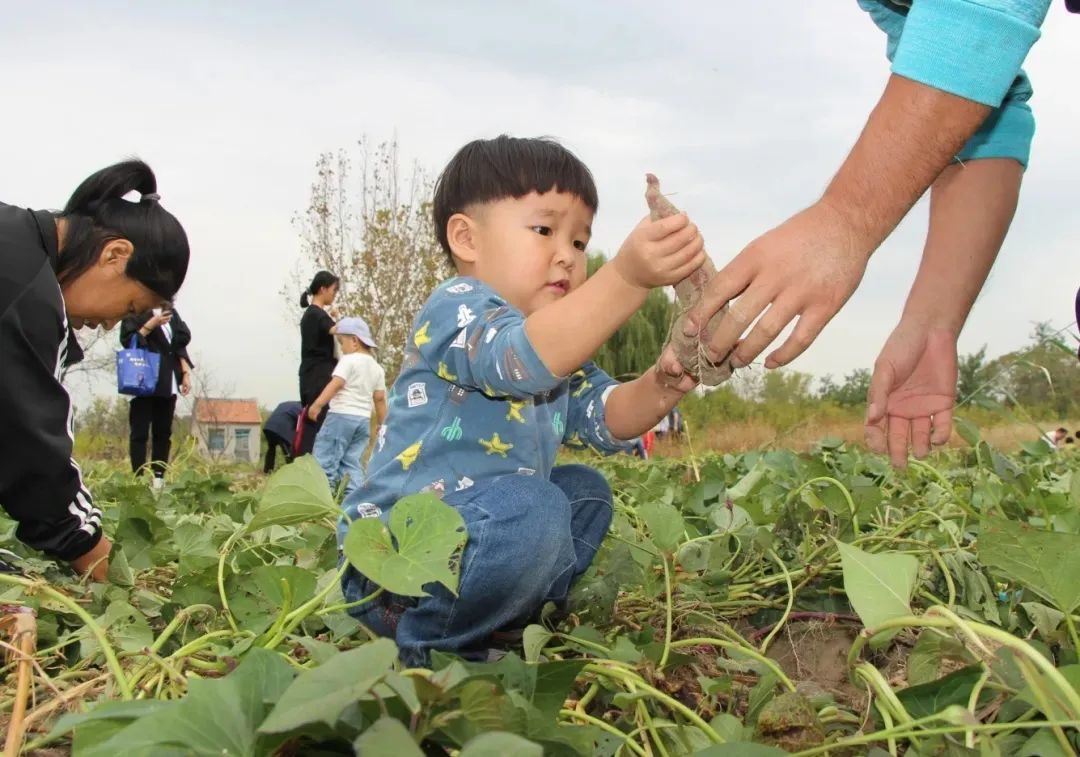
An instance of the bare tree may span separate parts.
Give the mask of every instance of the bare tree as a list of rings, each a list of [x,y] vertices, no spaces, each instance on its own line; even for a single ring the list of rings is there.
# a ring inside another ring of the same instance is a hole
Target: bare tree
[[[76,333],[76,338],[83,352],[83,357],[79,362],[64,368],[62,374],[64,383],[70,385],[76,382],[85,383],[87,390],[93,390],[103,383],[110,372],[115,371],[116,350],[120,347],[116,331],[108,331],[100,328],[92,330],[83,330]]]
[[[352,161],[345,150],[322,154],[316,162],[316,178],[312,185],[310,205],[295,221],[301,238],[301,258],[304,269],[328,269],[342,277],[336,308],[343,315],[359,315],[368,321],[380,346],[379,358],[391,381],[399,371],[405,341],[414,316],[437,282],[451,273],[436,238],[431,212],[432,179],[415,161],[407,177],[401,170],[397,139],[372,147],[365,137],[358,142],[359,182],[352,179]],[[303,288],[303,274],[297,271],[296,286],[284,293],[289,309],[294,310],[297,291]]]

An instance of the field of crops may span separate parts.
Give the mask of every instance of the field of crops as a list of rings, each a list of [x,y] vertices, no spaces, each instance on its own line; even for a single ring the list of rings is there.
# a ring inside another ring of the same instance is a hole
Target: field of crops
[[[474,663],[436,654],[431,669],[401,669],[392,640],[374,640],[343,611],[334,533],[338,507],[317,466],[304,458],[268,480],[190,463],[176,470],[160,498],[126,474],[101,466],[90,477],[117,547],[108,584],[81,584],[52,564],[27,556],[18,563],[25,575],[0,574],[6,664],[0,671],[0,723],[11,735],[22,725],[27,753],[93,755],[464,755],[771,755],[775,754],[1072,755],[1080,742],[1080,670],[1075,612],[1080,606],[1080,456],[1032,446],[1012,457],[1000,454],[964,425],[969,445],[896,473],[881,458],[826,440],[809,456],[781,450],[643,463],[622,456],[598,462],[617,491],[615,524],[591,571],[577,585],[568,617],[547,612],[496,662]],[[350,559],[388,591],[417,594],[432,580],[456,587],[454,556],[464,539],[456,513],[436,500],[419,497],[398,504],[388,532],[375,520],[354,524],[346,546]],[[15,544],[9,521],[0,521],[0,543]]]

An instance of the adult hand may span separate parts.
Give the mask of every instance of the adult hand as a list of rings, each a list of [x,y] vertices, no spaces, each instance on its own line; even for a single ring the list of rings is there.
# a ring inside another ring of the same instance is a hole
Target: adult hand
[[[704,243],[696,225],[690,222],[685,213],[681,213],[654,222],[647,216],[637,225],[624,242],[614,260],[615,269],[626,282],[639,288],[648,289],[674,284],[682,280],[699,268],[705,261]]]
[[[876,361],[869,391],[869,404],[865,424],[866,445],[878,453],[888,452],[893,466],[905,468],[909,445],[917,459],[929,454],[932,444],[941,445],[949,439],[956,396],[957,372],[956,334],[946,330],[901,323],[890,336]]]
[[[152,331],[170,322],[172,317],[172,311],[165,310],[158,314],[153,316],[146,322],[145,327],[148,331]]]
[[[112,545],[108,538],[103,535],[95,547],[85,554],[71,561],[72,568],[81,575],[89,574],[94,581],[105,582],[110,564],[108,560]]]
[[[307,412],[308,419],[312,422],[317,422],[319,414],[320,414],[323,407],[317,404],[313,404],[308,407]]]
[[[179,390],[182,396],[186,396],[190,394],[192,384],[191,381],[191,374],[190,370],[185,370],[182,375],[182,379],[179,386]]]
[[[864,274],[871,246],[862,242],[845,215],[825,200],[821,200],[753,241],[713,278],[696,307],[688,313],[684,330],[687,336],[701,335],[711,359],[718,362],[731,353],[733,367],[746,366],[767,347],[794,318],[799,319],[795,329],[782,346],[768,356],[765,366],[772,369],[789,363],[807,348],[855,290]],[[722,307],[735,297],[726,316],[712,333],[701,334],[701,330]],[[746,338],[739,338],[756,321]]]

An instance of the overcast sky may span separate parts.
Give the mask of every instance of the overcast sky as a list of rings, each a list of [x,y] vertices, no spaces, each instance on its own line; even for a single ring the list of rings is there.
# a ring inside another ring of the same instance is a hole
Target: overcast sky
[[[652,170],[703,230],[714,262],[720,267],[752,239],[816,198],[852,144],[888,76],[884,37],[852,0],[808,3],[625,2],[447,3],[214,2],[140,3],[105,0],[95,3],[24,3],[9,9],[0,28],[0,68],[5,69],[0,147],[0,201],[37,208],[60,208],[79,181],[96,169],[129,155],[140,155],[157,171],[163,202],[185,225],[192,245],[192,266],[176,304],[193,331],[192,351],[199,369],[211,371],[218,385],[270,405],[296,396],[300,310],[286,305],[279,293],[298,261],[298,238],[291,219],[305,207],[318,153],[352,145],[362,134],[377,142],[397,134],[405,160],[417,159],[434,174],[466,140],[500,134],[557,136],[589,164],[598,181],[601,201],[591,248],[613,252],[643,213],[643,173]],[[1055,2],[1027,65],[1035,90],[1036,138],[1018,215],[993,273],[960,341],[963,353],[987,343],[992,355],[1023,345],[1036,320],[1066,326],[1080,275],[1079,149],[1080,101],[1074,73],[1080,69],[1080,20]],[[819,375],[869,367],[898,316],[921,251],[926,215],[921,205],[873,258],[862,287],[794,368]]]

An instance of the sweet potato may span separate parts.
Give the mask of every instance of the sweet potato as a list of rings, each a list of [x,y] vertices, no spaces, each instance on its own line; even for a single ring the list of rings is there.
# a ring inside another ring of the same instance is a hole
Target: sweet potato
[[[704,263],[696,272],[674,286],[676,297],[676,316],[670,329],[667,343],[673,345],[676,355],[685,369],[705,386],[716,386],[729,379],[733,371],[727,357],[716,363],[710,362],[701,345],[710,335],[728,310],[727,305],[710,319],[697,336],[686,337],[683,332],[683,322],[685,315],[700,299],[705,286],[716,273],[716,268],[707,256]],[[652,219],[656,220],[676,214],[678,210],[660,191],[659,181],[654,174],[647,174],[646,198]]]

